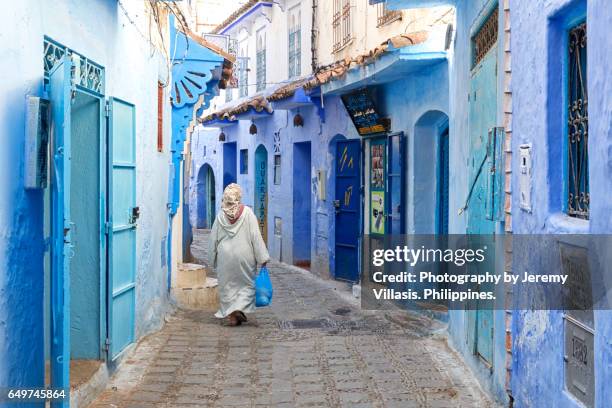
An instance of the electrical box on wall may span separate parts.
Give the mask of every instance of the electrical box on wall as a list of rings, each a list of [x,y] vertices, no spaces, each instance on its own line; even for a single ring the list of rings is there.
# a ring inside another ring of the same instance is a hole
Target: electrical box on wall
[[[531,196],[532,177],[531,148],[532,148],[531,144],[524,144],[519,146],[520,161],[519,164],[520,168],[519,172],[519,185],[520,207],[523,210],[530,212],[532,211]]]
[[[318,198],[323,201],[326,200],[326,171],[324,170],[321,169],[317,170],[317,184]]]
[[[26,104],[25,149],[25,158],[24,185],[26,189],[43,189],[47,187],[48,177],[48,165],[49,123],[50,118],[49,111],[49,101],[35,96],[27,96]]]

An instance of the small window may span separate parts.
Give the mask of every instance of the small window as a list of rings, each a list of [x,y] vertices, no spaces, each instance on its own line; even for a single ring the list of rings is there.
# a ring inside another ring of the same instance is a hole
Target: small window
[[[569,216],[584,219],[589,219],[589,207],[590,203],[589,182],[588,127],[587,64],[587,26],[585,22],[569,30],[567,57],[569,66],[566,85],[568,101],[566,109],[567,123],[567,173],[565,177],[567,196],[567,211]]]
[[[246,149],[241,149],[240,152],[240,174],[248,174],[248,150]]]
[[[333,51],[334,53],[339,51],[350,43],[353,37],[352,35],[351,12],[351,0],[333,0],[333,17],[332,21],[333,35]]]
[[[164,87],[162,83],[158,80],[158,111],[157,134],[157,151],[162,153],[163,149],[163,115],[164,93]]]
[[[301,75],[301,12],[299,6],[298,6],[291,10],[290,9],[288,40],[288,54],[289,78],[296,77]]]
[[[281,184],[281,155],[277,153],[274,157],[274,184],[279,185]]]
[[[256,91],[258,92],[264,90],[266,86],[266,36],[265,32],[261,32],[257,34],[256,62]]]

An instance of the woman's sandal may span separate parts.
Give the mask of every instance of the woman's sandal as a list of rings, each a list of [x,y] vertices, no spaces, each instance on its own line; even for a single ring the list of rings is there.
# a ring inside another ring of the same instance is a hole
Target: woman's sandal
[[[247,322],[248,320],[245,314],[241,311],[237,311],[235,315],[238,320],[239,324],[244,323],[242,322]]]
[[[233,326],[231,327],[237,326],[241,324],[241,322],[234,312],[228,316],[229,324],[229,326]]]

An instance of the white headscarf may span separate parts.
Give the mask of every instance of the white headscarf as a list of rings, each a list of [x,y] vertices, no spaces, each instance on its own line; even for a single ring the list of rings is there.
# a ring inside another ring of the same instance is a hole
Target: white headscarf
[[[227,186],[224,191],[222,201],[221,207],[226,216],[230,221],[234,221],[237,217],[240,211],[241,207],[241,201],[242,193],[241,188],[238,184],[232,183]]]

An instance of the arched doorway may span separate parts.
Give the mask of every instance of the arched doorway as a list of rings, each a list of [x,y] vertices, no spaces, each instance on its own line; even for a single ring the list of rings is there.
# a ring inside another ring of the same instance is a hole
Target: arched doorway
[[[202,229],[211,229],[215,218],[216,201],[215,192],[215,180],[214,173],[211,166],[209,164],[205,164],[199,169],[197,184],[197,220],[196,227]]]
[[[414,184],[412,190],[414,203],[413,226],[414,233],[421,234],[448,234],[449,208],[449,135],[448,116],[440,111],[428,111],[421,116],[416,123],[414,135],[414,149],[419,152],[414,158]]]
[[[268,152],[264,145],[259,145],[255,152],[255,168],[254,211],[257,217],[261,233],[264,240],[267,244],[267,220],[268,198],[268,186],[267,182],[268,164]]]

